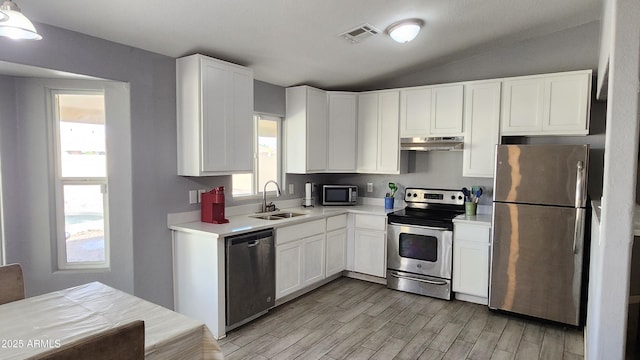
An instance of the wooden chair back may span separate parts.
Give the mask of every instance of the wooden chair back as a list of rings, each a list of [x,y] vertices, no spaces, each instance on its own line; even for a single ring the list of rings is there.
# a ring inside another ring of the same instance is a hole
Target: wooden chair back
[[[82,360],[86,359],[97,360],[143,360],[145,357],[145,341],[144,322],[139,320],[77,340],[68,344],[64,344],[59,348],[51,350],[43,354],[30,358],[32,360]]]
[[[23,274],[20,264],[11,264],[4,266],[0,266],[0,305],[18,300],[21,300],[25,298],[25,294]]]

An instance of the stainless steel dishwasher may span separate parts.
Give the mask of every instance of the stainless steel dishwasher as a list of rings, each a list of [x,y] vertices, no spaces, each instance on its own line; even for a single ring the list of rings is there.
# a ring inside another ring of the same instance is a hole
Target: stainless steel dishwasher
[[[275,253],[273,233],[273,229],[263,230],[229,237],[225,238],[226,244],[226,329],[229,330],[239,326],[267,312],[275,303]]]

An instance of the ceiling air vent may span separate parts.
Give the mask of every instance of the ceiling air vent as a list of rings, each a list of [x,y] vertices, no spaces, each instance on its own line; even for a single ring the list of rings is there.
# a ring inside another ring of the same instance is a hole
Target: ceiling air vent
[[[339,35],[339,36],[352,43],[359,43],[365,39],[378,34],[380,31],[371,25],[365,23],[355,28],[345,32]]]

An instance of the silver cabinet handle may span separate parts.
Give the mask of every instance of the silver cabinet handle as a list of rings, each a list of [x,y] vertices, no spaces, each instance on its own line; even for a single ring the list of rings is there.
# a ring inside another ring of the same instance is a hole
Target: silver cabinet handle
[[[584,172],[584,161],[578,161],[576,165],[576,182],[575,203],[575,207],[579,208],[585,206],[583,198],[584,189],[585,185]]]
[[[393,277],[401,279],[405,279],[426,283],[436,285],[446,285],[449,284],[445,281],[438,281],[423,279],[413,277],[397,275],[399,274],[392,272],[388,273]]]
[[[577,255],[577,241],[584,237],[585,217],[585,208],[577,208],[576,211],[576,216],[574,232],[573,247],[573,253]]]

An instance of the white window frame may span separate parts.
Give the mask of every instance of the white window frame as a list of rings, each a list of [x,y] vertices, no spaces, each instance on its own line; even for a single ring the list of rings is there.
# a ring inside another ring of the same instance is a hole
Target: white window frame
[[[79,89],[75,90],[63,89],[50,89],[48,101],[50,110],[51,140],[51,152],[54,158],[53,182],[55,198],[55,234],[57,253],[57,269],[62,270],[101,269],[110,269],[109,211],[108,195],[108,171],[106,177],[62,177],[61,149],[58,103],[55,99],[56,95],[100,95],[105,96],[105,90],[95,90]],[[103,196],[104,232],[104,249],[105,261],[67,262],[67,254],[65,230],[64,191],[64,185],[100,185]],[[107,125],[105,116],[105,126]]]
[[[277,179],[273,179],[282,187],[283,169],[283,154],[284,150],[283,145],[283,134],[282,130],[283,121],[282,117],[259,113],[254,113],[253,118],[253,172],[252,193],[245,195],[235,195],[234,198],[241,199],[262,198],[263,189],[259,189],[258,178],[258,124],[260,119],[275,121],[277,122],[278,149],[277,170]],[[276,191],[270,187],[271,190],[267,190],[267,194],[271,195],[275,195]]]

